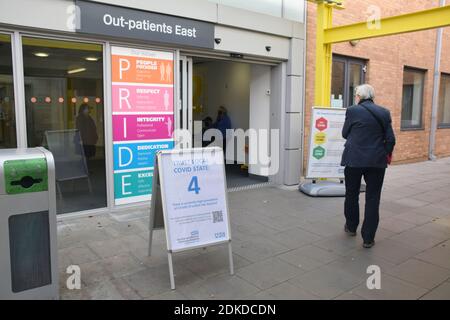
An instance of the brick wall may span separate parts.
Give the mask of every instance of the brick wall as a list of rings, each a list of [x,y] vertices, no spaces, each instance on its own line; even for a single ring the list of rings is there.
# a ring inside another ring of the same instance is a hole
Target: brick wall
[[[390,109],[393,121],[393,126],[397,139],[397,143],[394,156],[395,163],[412,162],[426,160],[428,155],[434,68],[434,59],[437,30],[429,30],[412,33],[371,39],[362,40],[354,47],[347,42],[333,45],[333,53],[369,60],[366,76],[366,82],[374,86],[376,93],[376,103]],[[403,0],[350,0],[345,1],[346,9],[333,11],[333,26],[348,24],[367,20],[369,14],[367,10],[372,5],[378,6],[381,10],[381,17],[396,15],[432,8],[439,6],[439,1]],[[400,124],[402,97],[403,73],[404,66],[426,69],[423,108],[423,130],[407,131],[400,131]],[[304,160],[305,166],[308,153],[311,107],[314,103],[316,5],[308,2],[307,41],[305,127],[305,147]],[[439,129],[436,138],[436,154],[441,157],[450,155],[450,129]],[[446,27],[444,31],[441,65],[441,72],[450,73],[450,28]]]

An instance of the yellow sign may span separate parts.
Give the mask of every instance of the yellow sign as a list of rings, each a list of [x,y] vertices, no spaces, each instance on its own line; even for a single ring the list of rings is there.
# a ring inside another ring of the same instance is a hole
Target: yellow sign
[[[315,144],[320,145],[324,144],[326,141],[326,134],[322,132],[321,132],[314,134],[314,142]]]

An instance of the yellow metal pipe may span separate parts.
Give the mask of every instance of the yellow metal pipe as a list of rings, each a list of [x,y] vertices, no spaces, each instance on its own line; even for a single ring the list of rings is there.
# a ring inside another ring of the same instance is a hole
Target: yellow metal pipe
[[[418,31],[443,27],[450,26],[450,5],[447,6],[435,8],[407,14],[384,18],[380,20],[381,26],[380,28],[369,28],[369,22],[363,22],[347,25],[335,27],[330,26],[323,31],[323,43],[328,44],[378,37]]]
[[[322,2],[317,4],[317,22],[316,55],[315,92],[315,106],[330,106],[331,104],[330,100],[331,82],[332,49],[330,44],[324,44],[324,30],[332,25],[332,7]]]

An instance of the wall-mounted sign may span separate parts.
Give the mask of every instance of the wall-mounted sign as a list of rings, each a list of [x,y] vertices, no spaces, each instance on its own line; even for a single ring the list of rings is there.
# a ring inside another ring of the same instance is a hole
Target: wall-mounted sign
[[[311,124],[310,145],[308,161],[307,178],[344,178],[344,168],[340,165],[342,155],[344,148],[345,140],[342,136],[342,128],[345,121],[345,117],[346,109],[342,108],[324,108],[314,107],[313,110]]]
[[[79,17],[78,18],[79,24],[77,32],[118,37],[122,37],[155,42],[176,44],[196,47],[209,48],[214,48],[214,25],[210,23],[150,12],[98,3],[78,0],[76,4],[78,8]]]
[[[170,52],[154,51],[120,47],[111,47],[112,75],[112,112],[114,183],[115,204],[118,205],[151,200],[153,172],[155,155],[158,150],[165,150],[174,148],[173,132],[174,128],[174,101],[173,88],[174,54]]]

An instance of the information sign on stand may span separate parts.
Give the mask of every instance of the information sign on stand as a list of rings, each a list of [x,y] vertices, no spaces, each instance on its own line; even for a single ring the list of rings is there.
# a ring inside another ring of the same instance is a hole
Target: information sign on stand
[[[310,139],[307,172],[306,179],[312,179],[312,182],[302,183],[299,187],[300,191],[311,196],[345,196],[345,187],[343,183],[344,175],[344,167],[341,166],[341,159],[345,144],[345,140],[342,136],[342,130],[345,120],[346,109],[342,108],[314,107],[312,110]],[[317,180],[330,179],[339,179],[339,182],[333,181],[326,181],[317,183]]]
[[[203,148],[168,150],[158,151],[154,168],[153,187],[154,191],[151,202],[150,220],[149,255],[151,255],[153,229],[157,227],[158,222],[163,217],[167,245],[171,288],[175,289],[172,258],[173,253],[220,244],[228,244],[230,273],[234,274],[231,242],[230,225],[223,153],[222,148],[215,147],[211,148]]]

